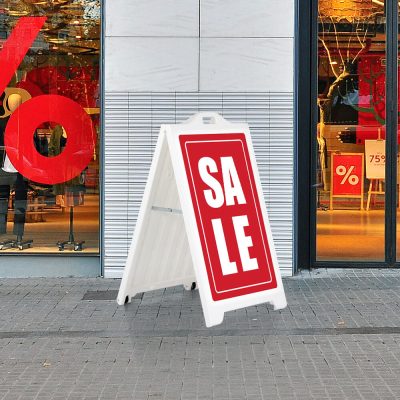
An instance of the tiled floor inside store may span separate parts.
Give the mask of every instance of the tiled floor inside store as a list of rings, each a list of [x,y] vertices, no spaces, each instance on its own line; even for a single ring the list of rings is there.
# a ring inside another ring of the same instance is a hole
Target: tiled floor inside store
[[[364,211],[355,209],[349,210],[317,210],[317,259],[323,261],[328,260],[380,261],[384,260],[384,225],[385,215],[383,209]],[[397,220],[397,257],[400,261],[400,211],[398,211]]]

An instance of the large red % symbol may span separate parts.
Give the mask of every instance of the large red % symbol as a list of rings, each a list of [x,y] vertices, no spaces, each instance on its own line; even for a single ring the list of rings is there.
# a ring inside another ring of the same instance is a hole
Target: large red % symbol
[[[353,171],[355,167],[353,165],[348,168],[343,165],[339,165],[336,169],[336,174],[340,176],[344,176],[340,183],[342,185],[343,185],[347,182],[351,185],[353,186],[358,184],[359,180],[359,178],[356,174],[352,174]]]
[[[5,130],[5,145],[7,154],[14,167],[24,176],[33,181],[46,184],[62,183],[75,177],[88,165],[93,154],[95,137],[93,126],[90,118],[82,107],[77,103],[66,97],[58,95],[41,95],[28,100],[18,107],[11,116]],[[0,92],[2,94],[46,21],[46,17],[23,17],[18,22],[0,52]],[[36,128],[43,123],[49,121],[62,125],[67,133],[67,145],[60,155],[53,157],[46,157],[38,153],[34,145],[33,136]]]

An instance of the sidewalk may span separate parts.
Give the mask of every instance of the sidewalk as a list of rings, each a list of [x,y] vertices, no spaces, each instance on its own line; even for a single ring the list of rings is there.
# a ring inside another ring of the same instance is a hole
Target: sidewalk
[[[118,400],[129,399],[173,400],[184,399],[248,400],[269,399],[353,399],[400,399],[400,270],[317,270],[284,280],[289,307],[276,313],[267,304],[226,314],[223,325],[210,329],[205,329],[198,292],[187,292],[181,287],[147,293],[134,299],[128,306],[117,306],[115,299],[120,280],[90,279],[0,279],[0,399]]]

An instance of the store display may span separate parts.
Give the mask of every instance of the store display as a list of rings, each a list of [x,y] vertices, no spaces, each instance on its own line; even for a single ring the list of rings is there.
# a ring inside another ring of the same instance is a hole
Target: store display
[[[74,251],[82,251],[83,249],[83,245],[86,241],[75,241],[74,230],[74,206],[70,206],[69,209],[70,209],[69,216],[69,236],[67,241],[61,241],[57,242],[57,244],[59,251],[64,251],[65,247],[69,247],[73,248]]]
[[[331,156],[331,178],[330,201],[330,210],[333,210],[333,204],[334,198],[345,198],[358,199],[358,207],[363,211],[364,191],[364,154],[360,153],[333,153]]]
[[[65,248],[72,243],[72,250],[99,254],[99,215],[100,193],[99,186],[100,164],[99,155],[100,125],[99,54],[100,48],[100,2],[96,0],[65,0],[62,4],[50,2],[38,2],[26,15],[18,15],[19,4],[26,4],[26,0],[17,0],[9,3],[2,16],[0,31],[3,42],[0,54],[0,63],[3,86],[7,86],[0,96],[0,248],[5,253],[23,249],[27,253],[59,253],[59,243]],[[47,178],[36,166],[52,164],[49,176],[54,173],[58,176],[56,181]],[[31,146],[28,154],[18,150],[21,146]],[[11,133],[4,144],[4,133],[7,126]],[[68,241],[56,243],[57,238],[67,237]],[[75,236],[81,236],[84,241],[75,242]],[[58,101],[49,102],[42,99],[50,99],[49,95]],[[26,128],[34,119],[35,127]],[[10,147],[8,156],[5,151],[5,145]],[[10,139],[19,141],[10,146]],[[26,121],[30,111],[34,116]],[[44,117],[36,123],[38,114]],[[85,165],[79,169],[76,162]],[[80,111],[68,114],[72,109]],[[33,110],[27,110],[28,103]],[[34,43],[28,43],[33,37]]]
[[[326,177],[328,166],[328,154],[326,140],[325,138],[320,136],[318,128],[317,140],[318,144],[317,170],[317,183],[318,187],[326,191],[328,188],[327,175]]]
[[[27,203],[27,183],[22,175],[17,172],[12,166],[7,158],[5,150],[3,153],[4,160],[2,169],[6,173],[12,174],[16,173],[16,177],[14,185],[14,190],[15,194],[14,199],[14,218],[13,233],[16,237],[16,239],[10,239],[0,242],[0,249],[3,250],[9,248],[17,248],[21,250],[31,247],[33,240],[23,240],[26,217]],[[3,234],[7,233],[6,225],[7,221],[8,207],[11,187],[7,185],[2,187],[0,200],[2,203],[2,212],[1,217],[3,226],[1,230]],[[16,93],[12,93],[7,98],[7,107],[10,113],[7,117],[1,118],[6,122],[4,125],[5,127],[10,116],[22,103],[22,97]],[[4,138],[4,130],[2,135]]]
[[[373,261],[383,260],[385,256],[384,242],[385,234],[385,196],[376,196],[385,192],[385,168],[383,159],[379,176],[371,173],[370,166],[375,163],[382,163],[381,153],[369,149],[369,142],[379,142],[384,146],[383,140],[386,136],[386,29],[385,2],[350,0],[341,1],[325,0],[318,0],[318,51],[317,66],[318,95],[315,107],[319,116],[314,132],[318,142],[313,157],[317,158],[313,181],[317,188],[315,204],[316,214],[316,257],[317,261],[332,260],[342,260]],[[321,151],[320,136],[325,139],[327,148],[329,192],[321,190],[320,165]],[[329,210],[321,213],[328,204]]]

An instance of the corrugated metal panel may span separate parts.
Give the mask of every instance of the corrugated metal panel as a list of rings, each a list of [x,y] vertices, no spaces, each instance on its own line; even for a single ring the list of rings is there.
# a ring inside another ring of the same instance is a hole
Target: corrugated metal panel
[[[292,274],[292,240],[293,218],[292,210],[293,194],[293,93],[195,93],[124,93],[108,92],[105,97],[105,221],[104,225],[105,251],[105,276],[112,277],[122,276],[122,271],[128,251],[159,130],[160,124],[179,123],[198,111],[216,111],[232,122],[245,122],[249,124],[264,193],[280,264],[283,276]]]

